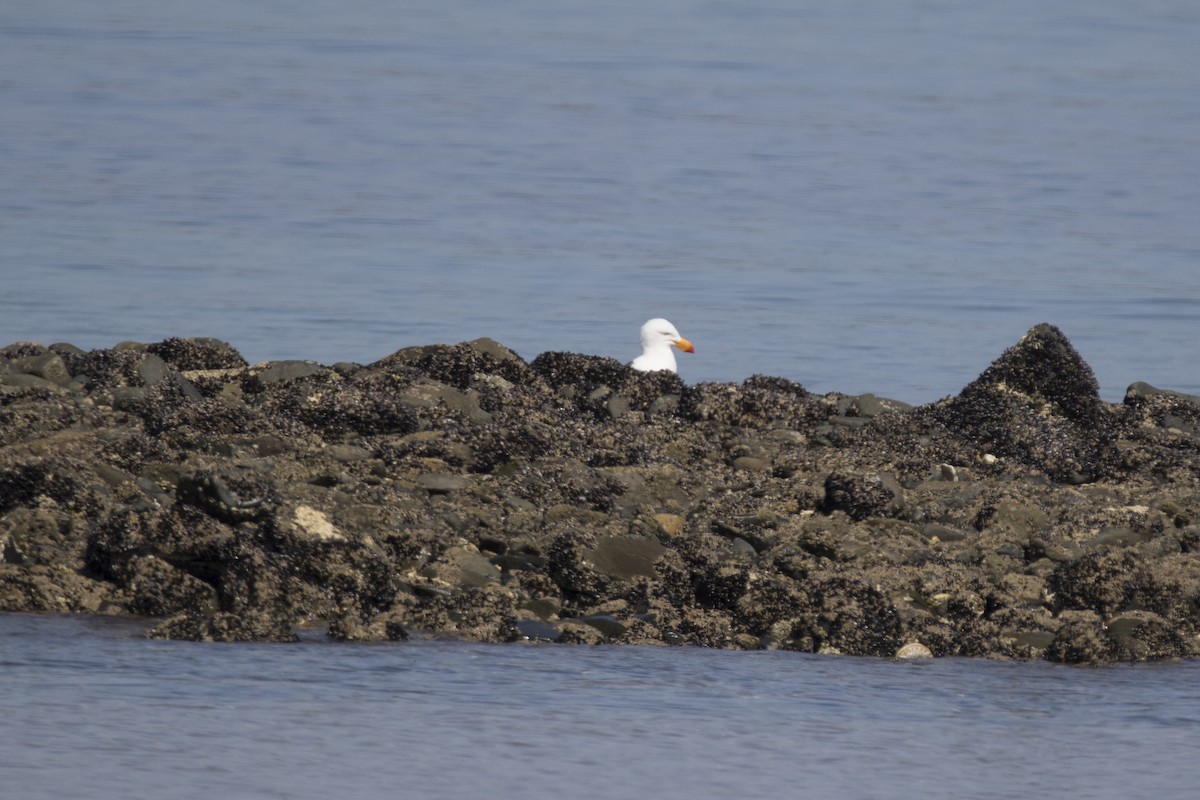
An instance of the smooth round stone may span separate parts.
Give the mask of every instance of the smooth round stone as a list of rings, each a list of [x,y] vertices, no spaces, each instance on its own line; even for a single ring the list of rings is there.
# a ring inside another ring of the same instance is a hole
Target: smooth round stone
[[[371,452],[367,449],[351,445],[336,444],[326,447],[325,454],[334,460],[343,463],[351,463],[365,460],[371,457]]]
[[[146,386],[156,386],[166,378],[170,372],[170,369],[164,360],[155,355],[147,355],[139,364],[137,368],[138,373]]]
[[[899,648],[894,656],[899,659],[928,659],[934,657],[932,651],[926,646],[918,642],[909,642]]]
[[[629,399],[620,395],[615,395],[607,399],[605,405],[605,409],[611,419],[620,419],[630,413],[630,404]]]
[[[749,456],[744,456],[734,459],[733,466],[735,469],[749,472],[766,473],[771,471],[772,467],[769,461],[760,458]]]
[[[131,410],[141,407],[147,400],[147,390],[143,387],[119,387],[112,392],[112,407],[117,410]]]
[[[264,384],[293,380],[306,377],[324,372],[326,368],[313,361],[292,360],[284,360],[270,363],[262,372],[258,373],[258,380]]]
[[[581,618],[579,621],[594,628],[599,631],[604,635],[611,638],[618,638],[627,632],[626,626],[620,621],[608,614],[596,614]]]
[[[37,387],[53,389],[61,393],[64,388],[53,382],[34,374],[18,373],[8,373],[0,377],[0,384],[17,388],[30,388]]]
[[[417,484],[432,494],[447,494],[465,489],[469,485],[469,481],[465,478],[457,475],[441,473],[423,473],[417,477]]]
[[[587,557],[593,564],[597,571],[605,575],[623,580],[632,580],[641,576],[654,576],[654,562],[666,552],[666,547],[652,540],[621,536],[600,538],[594,548],[587,550]]]
[[[681,516],[675,514],[665,513],[654,514],[655,522],[663,533],[670,536],[679,536],[684,532],[686,525],[686,520]]]

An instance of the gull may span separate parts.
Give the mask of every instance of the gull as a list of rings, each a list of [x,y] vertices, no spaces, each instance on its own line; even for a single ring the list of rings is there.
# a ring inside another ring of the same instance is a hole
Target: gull
[[[680,335],[674,325],[665,319],[657,318],[648,321],[641,327],[640,336],[642,354],[631,362],[630,366],[634,369],[645,372],[661,370],[676,372],[676,361],[672,345],[687,353],[695,353],[692,343]]]

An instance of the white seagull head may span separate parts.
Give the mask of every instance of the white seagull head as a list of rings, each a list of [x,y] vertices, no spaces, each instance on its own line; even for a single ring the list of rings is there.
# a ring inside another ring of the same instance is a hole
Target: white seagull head
[[[663,370],[676,371],[676,362],[672,346],[689,353],[695,353],[692,343],[680,335],[674,325],[665,319],[657,318],[648,321],[641,327],[640,336],[642,354],[631,362],[630,367],[640,371],[652,371]]]

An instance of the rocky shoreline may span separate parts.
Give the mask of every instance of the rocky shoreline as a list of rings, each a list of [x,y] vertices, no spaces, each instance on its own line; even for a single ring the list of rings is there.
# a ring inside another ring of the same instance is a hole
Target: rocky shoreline
[[[686,384],[673,373],[638,373],[612,359],[550,352],[528,362],[492,340],[404,349],[371,365],[291,361],[249,365],[233,347],[214,339],[175,339],[85,352],[72,346],[19,343],[0,349],[0,610],[134,615],[157,620],[152,637],[209,641],[291,641],[303,627],[324,627],[339,640],[399,640],[421,636],[584,643],[649,643],[883,656],[978,656],[1096,664],[1200,655],[1200,399],[1134,383],[1120,405],[1101,402],[1093,373],[1058,328],[1039,324],[956,396],[915,408],[872,396],[815,395],[786,379],[755,376],[740,384]]]

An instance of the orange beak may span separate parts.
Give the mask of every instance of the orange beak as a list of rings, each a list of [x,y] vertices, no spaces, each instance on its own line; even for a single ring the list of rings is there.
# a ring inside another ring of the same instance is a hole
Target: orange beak
[[[694,347],[690,341],[685,338],[681,337],[676,341],[672,343],[682,351],[689,353],[694,353],[695,351]]]

